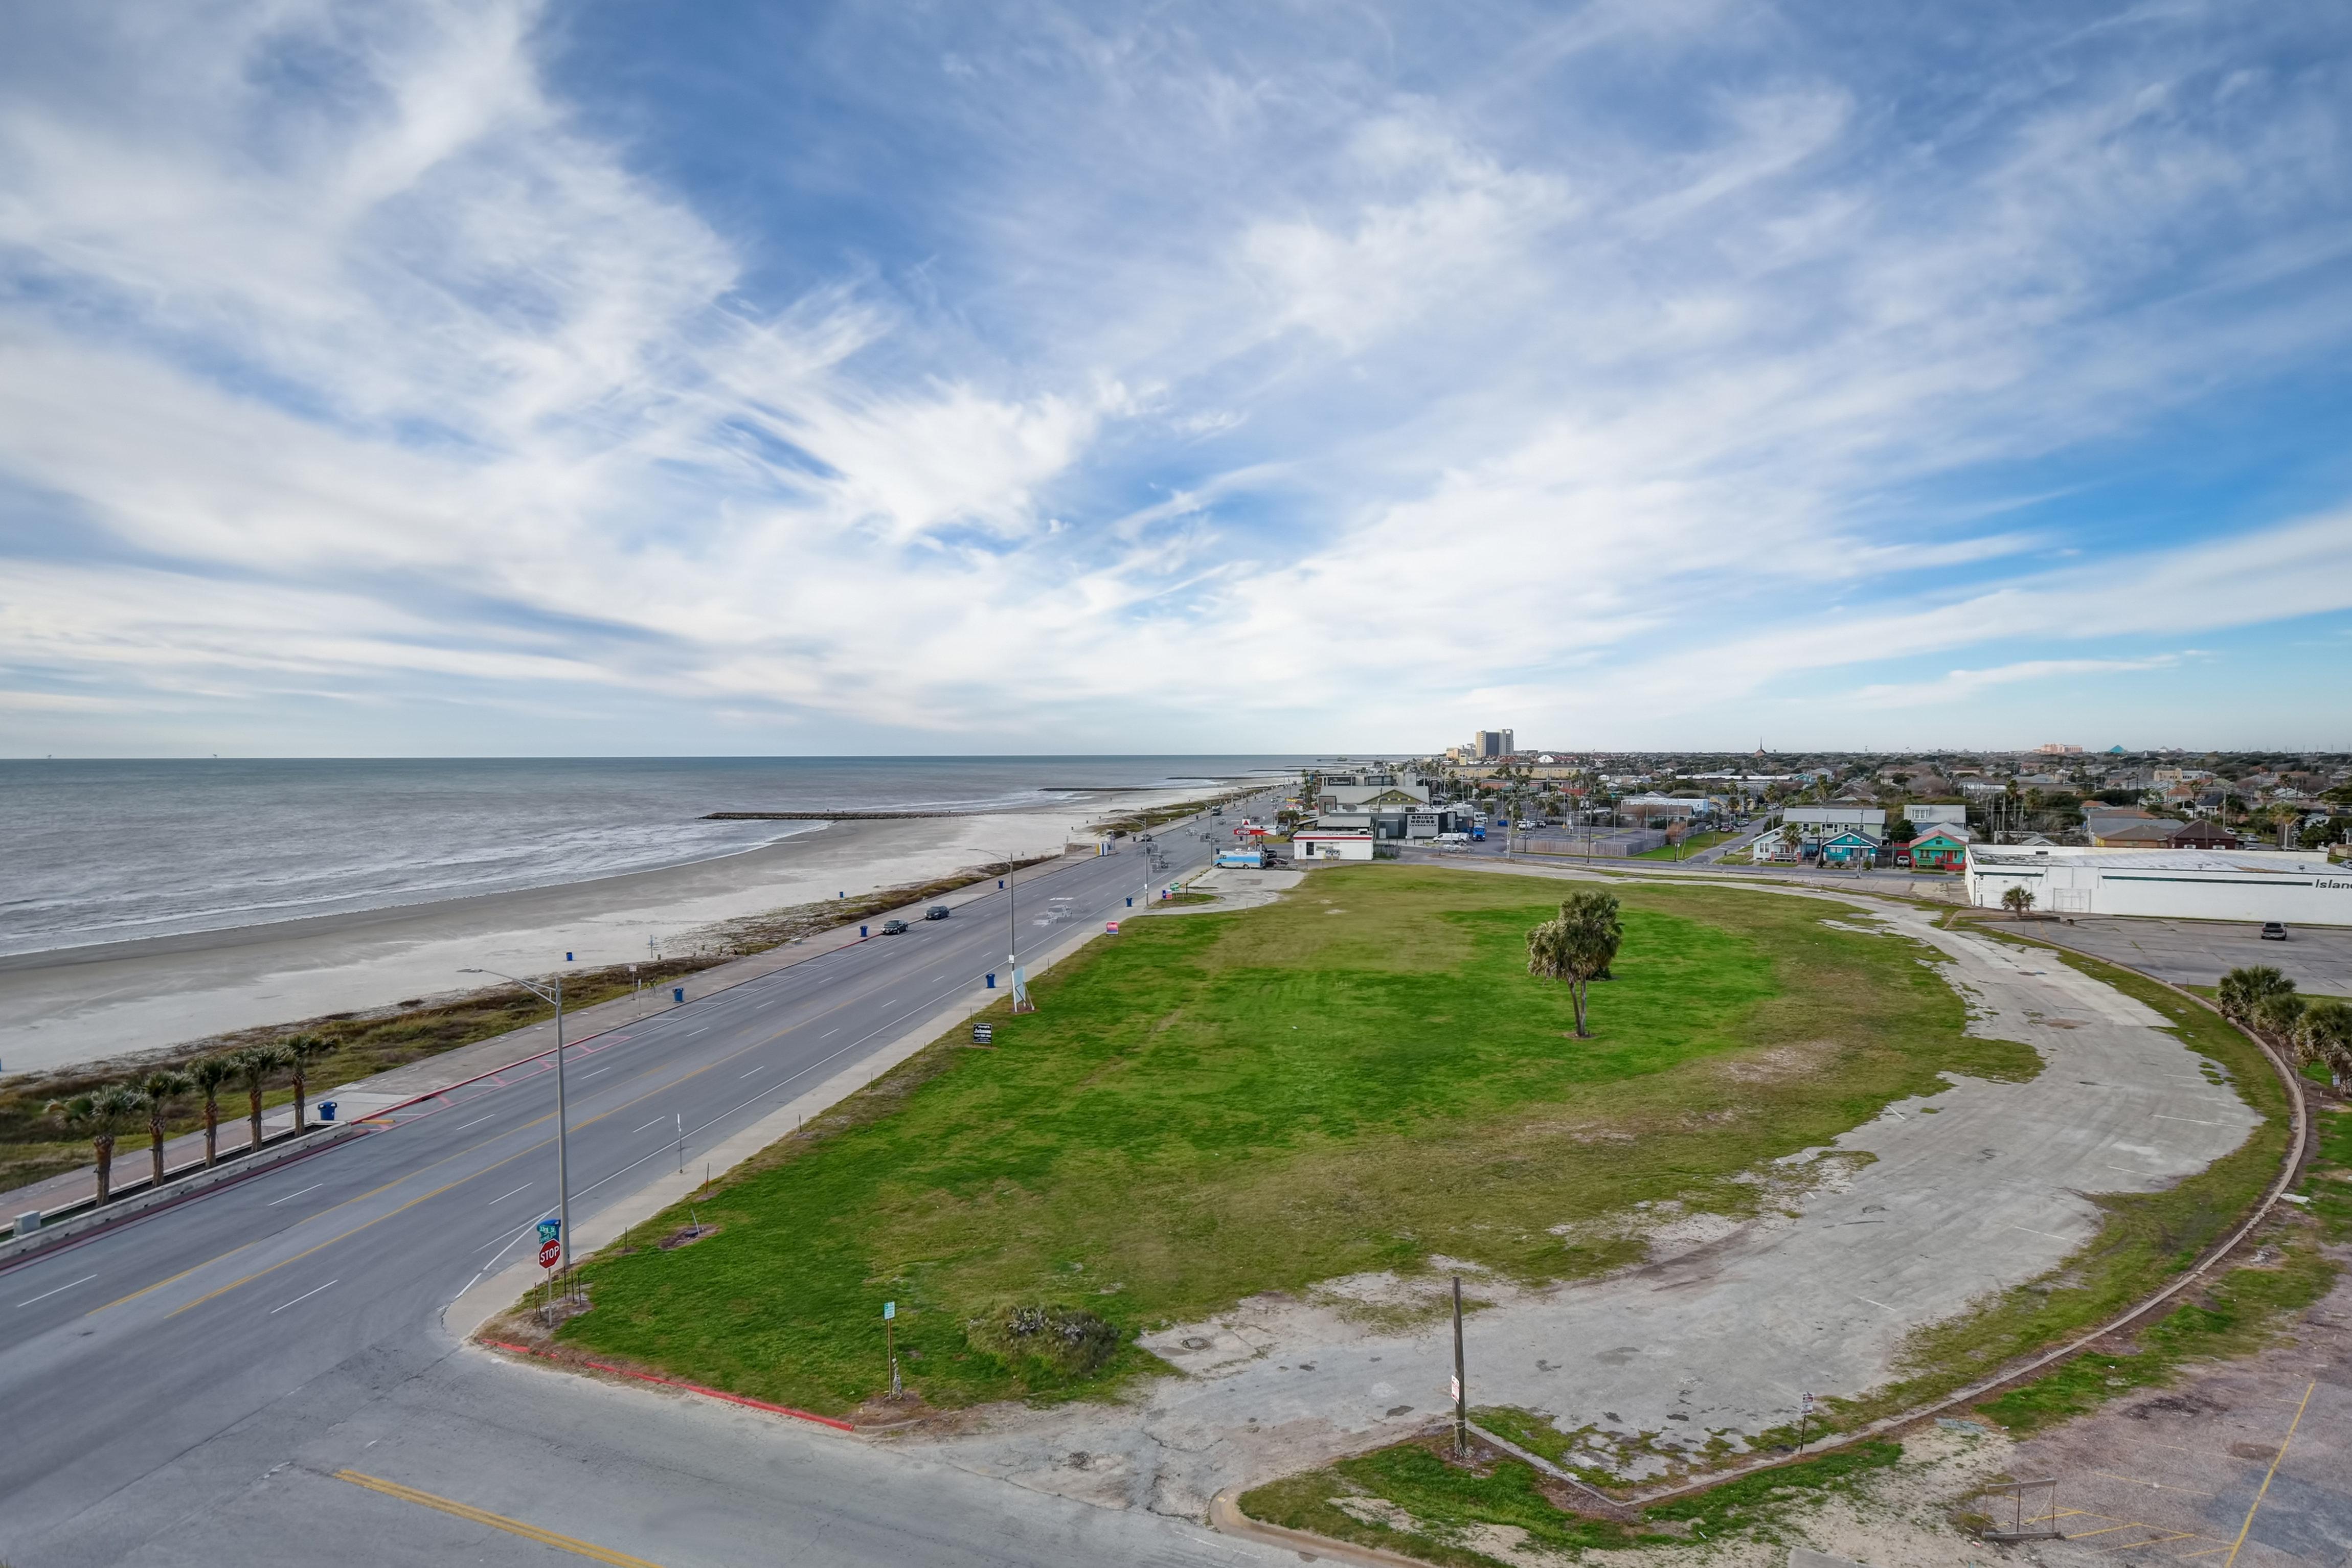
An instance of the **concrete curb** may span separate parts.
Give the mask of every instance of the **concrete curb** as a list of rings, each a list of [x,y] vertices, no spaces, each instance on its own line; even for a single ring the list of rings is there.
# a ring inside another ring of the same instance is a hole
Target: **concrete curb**
[[[1744,1477],[1804,1461],[1870,1438],[1886,1436],[2028,1379],[2085,1351],[2105,1337],[2127,1329],[2208,1277],[2273,1212],[2310,1156],[2311,1118],[2301,1077],[2260,1037],[2231,1022],[2257,1050],[2286,1090],[2290,1112],[2288,1152],[2282,1167],[2261,1199],[2226,1239],[2207,1249],[2191,1268],[2152,1295],[2094,1329],[2020,1365],[1952,1393],[1927,1406],[1879,1419],[1812,1446],[1805,1456],[1778,1456],[1715,1471],[1675,1486],[1630,1493],[1615,1505],[1633,1511],[1706,1491]],[[1212,1505],[1212,1525],[1226,1531],[1218,1515],[1219,1504],[1246,1526],[1230,1531],[1324,1555],[1370,1562],[1426,1565],[1426,1562],[1244,1519],[1232,1500],[1241,1488],[1220,1493]],[[2220,1016],[2220,1009],[2194,993],[2125,965],[2113,966],[2155,983]],[[1787,890],[1833,897],[1868,896],[1867,893],[1829,889],[1793,888]],[[1574,873],[1545,866],[1538,874],[1573,881]],[[1482,1431],[1496,1446],[1529,1456]],[[2072,952],[2048,944],[2035,944],[2053,953]],[[1641,878],[1672,883],[1681,880],[1670,877]]]
[[[127,1221],[161,1212],[187,1200],[316,1154],[364,1134],[358,1124],[319,1124],[254,1154],[178,1178],[159,1188],[148,1187],[100,1207],[74,1215],[0,1244],[0,1272],[35,1255],[45,1255],[65,1244],[91,1239]]]
[[[1239,1511],[1237,1498],[1243,1488],[1234,1486],[1217,1493],[1211,1501],[1208,1522],[1217,1532],[1290,1551],[1309,1561],[1322,1557],[1385,1568],[1431,1568],[1428,1560],[1374,1547],[1348,1542],[1315,1533],[1266,1523],[1251,1518]]]
[[[805,1121],[834,1107],[939,1039],[985,1003],[1003,998],[1005,991],[976,988],[930,1014],[890,1040],[704,1153],[714,1182],[795,1131]],[[687,1198],[704,1185],[702,1176],[689,1167],[687,1171],[661,1177],[583,1217],[574,1197],[574,1257],[586,1257]],[[442,1311],[443,1326],[460,1341],[472,1338],[489,1322],[520,1301],[544,1276],[534,1260],[525,1259],[496,1273],[478,1277]],[[1031,977],[1044,974],[1104,933],[1098,923],[1089,923],[1024,966]]]
[[[857,1430],[852,1423],[689,1382],[586,1358],[567,1359],[522,1344],[486,1338],[475,1342],[487,1348],[537,1360],[564,1371],[588,1370],[668,1387],[693,1395],[795,1418],[853,1435]]]

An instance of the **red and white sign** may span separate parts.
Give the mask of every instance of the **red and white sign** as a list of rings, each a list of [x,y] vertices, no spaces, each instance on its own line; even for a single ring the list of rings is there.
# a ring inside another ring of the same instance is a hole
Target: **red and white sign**
[[[553,1269],[561,1260],[562,1250],[560,1241],[550,1240],[542,1244],[539,1253],[539,1262],[543,1269]]]

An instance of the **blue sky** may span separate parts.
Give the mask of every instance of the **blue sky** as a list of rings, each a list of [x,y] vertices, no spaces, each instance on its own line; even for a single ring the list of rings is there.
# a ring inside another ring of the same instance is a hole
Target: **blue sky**
[[[1556,746],[2352,745],[2342,674],[2352,653],[2352,15],[2330,7],[1979,5],[1958,10],[1663,1],[1577,5],[329,5],[23,7],[0,73],[0,750],[14,755],[1157,751],[1438,747],[1489,724]]]

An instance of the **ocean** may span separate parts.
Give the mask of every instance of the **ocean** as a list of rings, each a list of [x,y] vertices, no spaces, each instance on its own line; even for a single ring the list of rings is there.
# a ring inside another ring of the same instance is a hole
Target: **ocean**
[[[546,885],[698,862],[769,844],[816,824],[700,821],[718,810],[1018,810],[1107,787],[1162,787],[1280,770],[1307,758],[1235,757],[849,758],[0,761],[0,955],[236,926]]]

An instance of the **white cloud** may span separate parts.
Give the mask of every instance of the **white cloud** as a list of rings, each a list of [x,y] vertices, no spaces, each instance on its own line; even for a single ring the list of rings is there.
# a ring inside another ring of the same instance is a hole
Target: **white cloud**
[[[0,95],[0,475],[39,502],[38,538],[0,586],[0,664],[29,702],[273,704],[287,691],[581,692],[812,719],[816,732],[1035,738],[1084,746],[1393,743],[1451,735],[1473,696],[1580,736],[1679,715],[1706,726],[1752,695],[1828,682],[1880,707],[1928,689],[1966,703],[2132,668],[2094,646],[2352,608],[2352,514],[2331,510],[2124,546],[2064,522],[2076,476],[2011,478],[2015,467],[2132,436],[2171,407],[2331,353],[2352,329],[2352,294],[2328,270],[2352,219],[2329,152],[2347,115],[2307,82],[2230,71],[2233,40],[2143,21],[2132,61],[2002,79],[1930,126],[1895,125],[1877,62],[1804,50],[1796,23],[1717,7],[1599,7],[1555,27],[1465,21],[1460,57],[1424,48],[1406,92],[1390,54],[1282,17],[1213,38],[1151,14],[1054,15],[1016,52],[912,16],[856,22],[927,34],[919,104],[879,78],[866,139],[967,162],[903,198],[908,231],[843,236],[698,201],[549,83],[539,11],[494,0],[380,9],[289,3],[100,21],[103,67]],[[1936,492],[1981,465],[2022,513]],[[1878,680],[1874,664],[1927,657],[1967,662],[1939,682]],[[1709,84],[1660,104],[1619,84],[1687,74]]]

